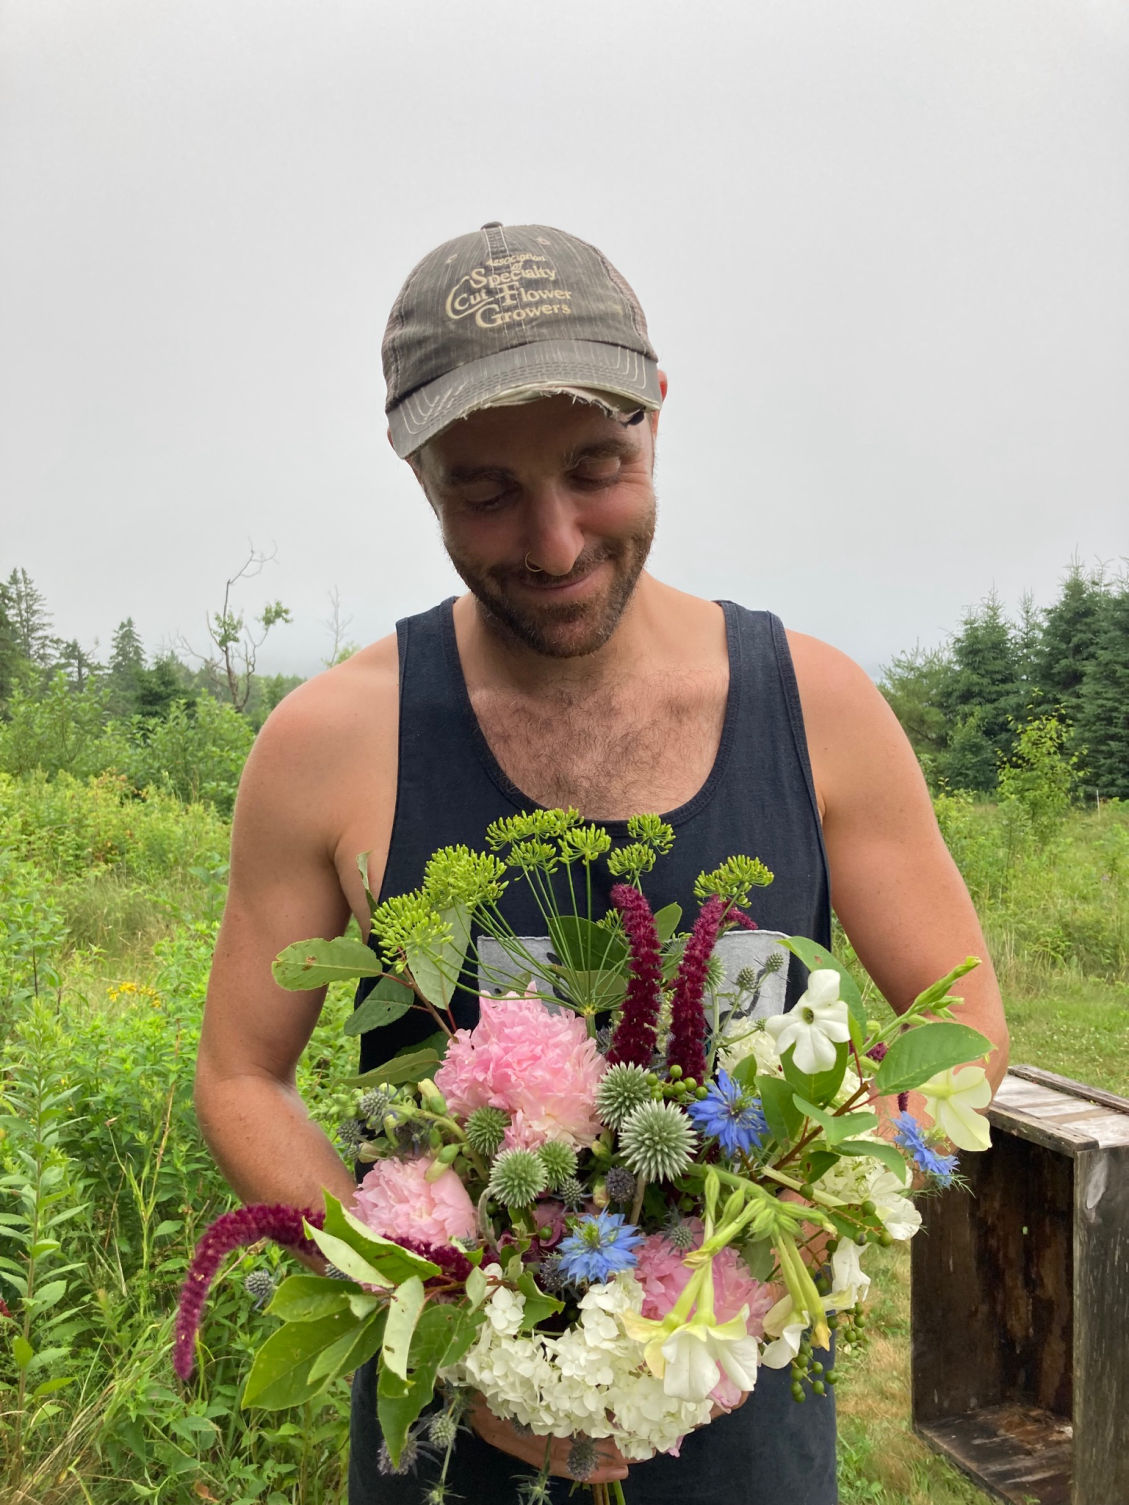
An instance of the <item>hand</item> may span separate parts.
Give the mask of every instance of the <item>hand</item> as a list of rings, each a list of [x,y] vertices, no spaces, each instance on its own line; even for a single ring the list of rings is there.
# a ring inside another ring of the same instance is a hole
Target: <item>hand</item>
[[[573,1479],[566,1462],[573,1441],[568,1438],[550,1438],[517,1432],[510,1421],[499,1418],[490,1411],[479,1394],[472,1403],[468,1416],[471,1425],[484,1441],[537,1469],[545,1466],[547,1445],[549,1474],[568,1479]],[[595,1442],[601,1463],[583,1482],[597,1484],[626,1479],[628,1472],[628,1463],[610,1439],[601,1439]]]

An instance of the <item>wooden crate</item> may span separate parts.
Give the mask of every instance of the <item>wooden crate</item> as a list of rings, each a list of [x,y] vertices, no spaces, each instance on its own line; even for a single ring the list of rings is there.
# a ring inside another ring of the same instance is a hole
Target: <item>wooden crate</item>
[[[1015,1067],[1008,1073],[989,1112],[994,1131],[991,1151],[960,1157],[972,1194],[953,1191],[920,1201],[925,1226],[912,1243],[912,1412],[917,1432],[989,1493],[1015,1505],[1129,1505],[1129,1101],[1031,1067]]]

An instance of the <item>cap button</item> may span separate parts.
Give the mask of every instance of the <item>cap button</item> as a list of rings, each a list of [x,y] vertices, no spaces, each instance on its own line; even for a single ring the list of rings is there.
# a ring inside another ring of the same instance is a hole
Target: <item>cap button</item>
[[[496,221],[492,221],[486,223],[481,226],[482,229],[498,228],[502,228],[502,222]]]

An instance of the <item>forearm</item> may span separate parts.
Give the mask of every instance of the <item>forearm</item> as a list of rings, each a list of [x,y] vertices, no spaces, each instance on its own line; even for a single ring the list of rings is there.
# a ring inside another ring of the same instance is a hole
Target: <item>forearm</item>
[[[324,1189],[348,1203],[354,1191],[353,1176],[320,1127],[309,1116],[305,1105],[295,1089],[267,1075],[251,1074],[220,1079],[212,1076],[203,1065],[196,1078],[196,1111],[202,1133],[218,1165],[233,1190],[246,1203],[283,1203],[303,1208],[321,1208]]]

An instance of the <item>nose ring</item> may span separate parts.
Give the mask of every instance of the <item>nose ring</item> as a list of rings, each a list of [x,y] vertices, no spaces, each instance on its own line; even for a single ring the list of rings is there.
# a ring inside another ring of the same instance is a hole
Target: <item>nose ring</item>
[[[528,573],[543,573],[543,568],[531,563],[528,551],[524,557],[524,566]]]

